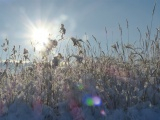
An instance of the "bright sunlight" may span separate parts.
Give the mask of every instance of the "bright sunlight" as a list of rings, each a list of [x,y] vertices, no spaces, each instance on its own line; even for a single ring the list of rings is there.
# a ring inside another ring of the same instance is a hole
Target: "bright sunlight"
[[[39,51],[43,49],[45,44],[47,44],[48,40],[49,34],[48,30],[42,27],[37,27],[39,28],[34,28],[32,31],[32,42],[34,42],[36,49],[37,50]]]

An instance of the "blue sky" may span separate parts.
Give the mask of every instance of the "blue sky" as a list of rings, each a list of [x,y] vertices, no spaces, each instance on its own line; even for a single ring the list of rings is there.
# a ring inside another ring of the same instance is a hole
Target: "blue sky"
[[[120,33],[118,28],[118,24],[120,24],[122,28],[123,32],[123,40],[127,42],[128,36],[127,30],[126,19],[127,19],[129,23],[129,40],[132,42],[139,40],[139,34],[137,30],[137,26],[141,31],[144,37],[147,30],[147,24],[150,28],[151,24],[152,12],[155,0],[0,0],[0,43],[1,45],[6,37],[10,40],[11,46],[16,45],[16,46],[20,45],[24,48],[32,49],[29,44],[31,31],[32,26],[44,25],[45,27],[49,28],[49,33],[54,34],[55,39],[58,34],[59,28],[62,22],[67,30],[65,38],[68,38],[72,36],[85,39],[85,33],[86,33],[90,42],[94,41],[92,36],[93,34],[103,45],[104,50],[106,46],[102,43],[106,43],[105,26],[107,30],[107,38],[109,46],[120,39]],[[160,11],[160,1],[157,0],[156,10],[154,15],[153,22],[152,33],[154,33],[155,28],[160,28],[160,14],[157,12]]]

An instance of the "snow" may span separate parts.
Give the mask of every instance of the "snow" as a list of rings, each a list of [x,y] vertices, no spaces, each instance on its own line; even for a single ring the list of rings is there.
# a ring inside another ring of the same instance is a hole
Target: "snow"
[[[59,114],[56,114],[56,111],[51,107],[44,105],[42,105],[42,111],[36,112],[38,111],[33,109],[28,105],[24,103],[24,102],[20,100],[17,100],[9,106],[8,111],[8,112],[0,116],[0,120],[160,120],[160,105],[158,106],[150,106],[152,107],[147,106],[148,102],[144,103],[131,107],[130,106],[127,110],[117,109],[113,110],[109,110],[103,106],[88,106],[84,105],[81,107],[75,107],[74,109],[70,110],[69,110],[67,106],[68,103],[66,102],[59,103],[58,108],[58,110]]]

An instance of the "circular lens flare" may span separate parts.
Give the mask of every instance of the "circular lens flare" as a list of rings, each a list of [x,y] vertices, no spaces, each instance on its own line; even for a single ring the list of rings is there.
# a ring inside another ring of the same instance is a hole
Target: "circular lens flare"
[[[100,97],[96,96],[95,96],[92,98],[95,106],[97,106],[101,105],[101,101]]]
[[[83,90],[84,88],[83,84],[79,83],[78,85],[77,83],[77,86],[79,90]]]
[[[91,99],[93,98],[88,97],[86,100],[86,105],[91,106],[95,105],[94,104],[93,100]]]
[[[100,113],[104,116],[106,116],[106,112],[103,110],[101,110]]]
[[[85,95],[83,98],[84,103],[88,106],[100,106],[102,102],[100,97],[97,96],[93,96],[93,97],[90,95]]]

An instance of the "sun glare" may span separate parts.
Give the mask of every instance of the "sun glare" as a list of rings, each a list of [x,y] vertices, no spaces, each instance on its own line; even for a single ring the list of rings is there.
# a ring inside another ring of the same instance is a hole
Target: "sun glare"
[[[48,30],[42,27],[37,28],[33,29],[32,34],[32,42],[37,45],[35,47],[37,48],[35,49],[39,51],[42,50],[44,47],[46,43],[47,45],[49,34]]]

